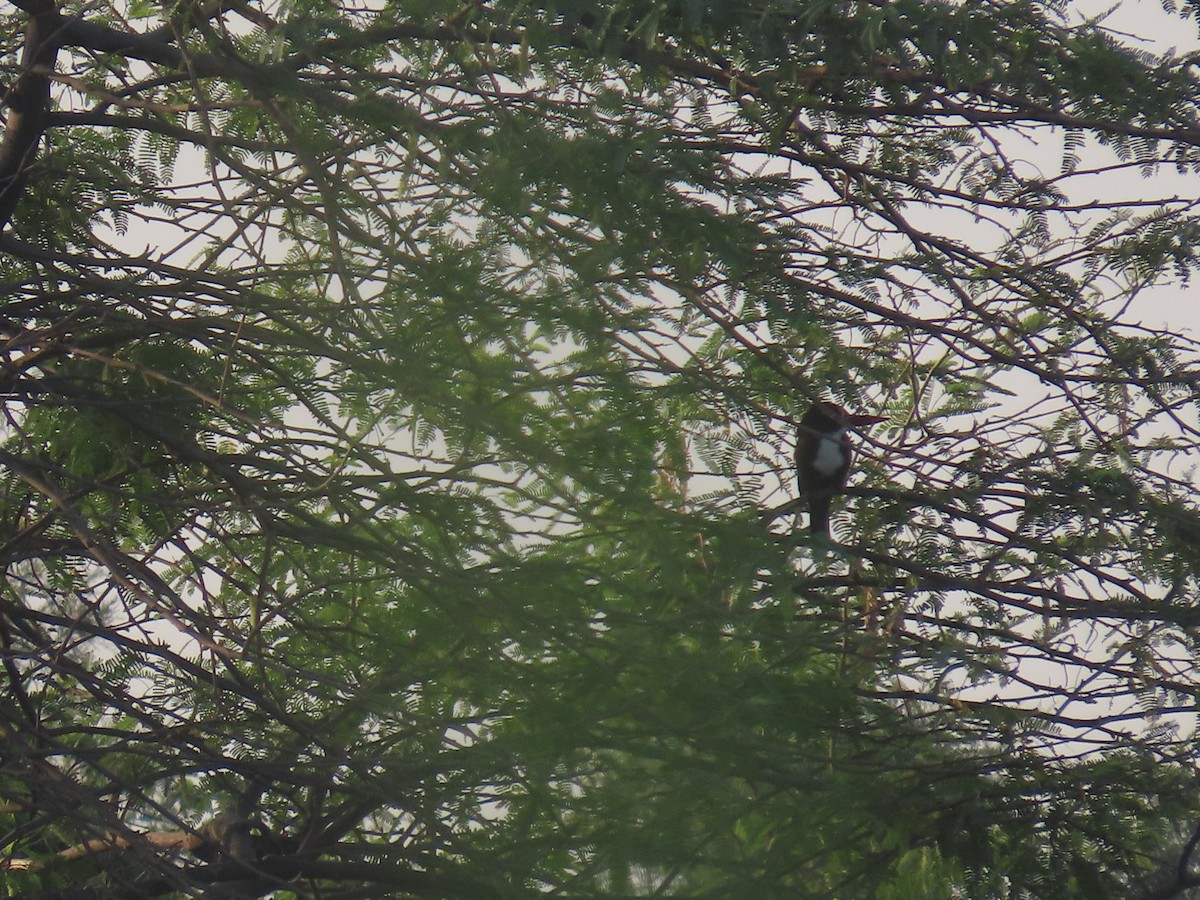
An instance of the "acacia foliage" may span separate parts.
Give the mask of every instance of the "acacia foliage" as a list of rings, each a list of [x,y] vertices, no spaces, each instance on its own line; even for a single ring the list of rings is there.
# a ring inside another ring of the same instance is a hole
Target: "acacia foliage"
[[[13,897],[239,896],[424,897],[1172,896],[1194,886],[1197,512],[1189,460],[1196,449],[1196,346],[1181,328],[1143,324],[1147,295],[1183,305],[1196,260],[1200,85],[1190,60],[1135,51],[1066,4],[890,2],[332,3],[128,5],[21,0],[3,17],[8,113],[0,157],[4,350],[0,631],[5,679],[0,784],[4,890]],[[813,547],[778,508],[793,493],[789,464],[798,412],[820,395],[889,416],[866,440],[833,551]],[[215,811],[236,809],[254,839],[253,857],[212,847]],[[1190,30],[1191,6],[1170,11]]]

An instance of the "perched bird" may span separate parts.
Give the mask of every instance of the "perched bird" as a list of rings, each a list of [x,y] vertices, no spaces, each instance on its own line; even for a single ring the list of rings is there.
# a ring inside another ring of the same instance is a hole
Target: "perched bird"
[[[818,400],[811,405],[799,422],[795,458],[799,489],[809,508],[809,525],[811,533],[828,536],[832,498],[844,490],[853,458],[852,444],[848,432],[852,428],[884,421],[884,417],[866,414],[851,414],[838,405],[828,401]]]
[[[206,861],[216,862],[219,858],[226,857],[244,865],[251,865],[257,861],[257,853],[252,832],[253,822],[239,812],[226,810],[219,813],[198,828],[196,833],[202,840],[201,846],[192,848],[195,854]]]

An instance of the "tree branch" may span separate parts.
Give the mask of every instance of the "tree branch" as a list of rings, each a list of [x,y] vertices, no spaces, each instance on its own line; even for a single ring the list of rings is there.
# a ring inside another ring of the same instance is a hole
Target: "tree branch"
[[[56,62],[62,20],[52,0],[24,0],[14,4],[30,14],[26,24],[20,75],[3,100],[9,111],[4,136],[0,144],[0,230],[7,225],[21,196],[47,124],[50,104],[50,75]]]

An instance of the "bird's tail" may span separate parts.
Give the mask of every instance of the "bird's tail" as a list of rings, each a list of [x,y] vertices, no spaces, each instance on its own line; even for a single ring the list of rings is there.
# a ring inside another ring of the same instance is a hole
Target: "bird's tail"
[[[812,534],[817,535],[829,536],[831,505],[831,498],[813,496],[809,502],[809,529]]]

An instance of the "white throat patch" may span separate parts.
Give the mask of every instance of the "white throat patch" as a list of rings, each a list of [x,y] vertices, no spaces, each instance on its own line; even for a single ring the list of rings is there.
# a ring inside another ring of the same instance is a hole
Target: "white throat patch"
[[[844,441],[846,430],[842,429],[831,434],[823,436],[819,443],[813,465],[817,472],[827,476],[833,475],[845,466],[846,460],[847,447]]]

